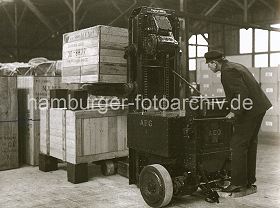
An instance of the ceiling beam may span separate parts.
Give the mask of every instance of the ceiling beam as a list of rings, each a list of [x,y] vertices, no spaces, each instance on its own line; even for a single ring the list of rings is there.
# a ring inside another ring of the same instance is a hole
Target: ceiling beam
[[[208,17],[212,16],[217,12],[221,5],[225,0],[217,0],[211,7],[202,14],[203,16]],[[199,22],[196,22],[192,27],[192,33],[196,32],[198,30],[202,27],[204,27],[202,24],[201,26]],[[191,33],[189,37],[191,37],[192,34]]]
[[[269,1],[260,0],[259,1],[272,11],[275,13],[276,13],[276,9],[269,3],[267,2]]]
[[[25,5],[23,10],[19,18],[18,22],[18,26],[20,26],[23,20],[25,14],[27,10],[27,6]]]
[[[69,1],[68,0],[64,0],[64,2],[68,8],[69,8],[71,12],[73,12],[73,8]]]
[[[256,1],[257,0],[251,0],[251,2],[249,2],[248,7],[249,10],[252,6]]]
[[[237,0],[230,0],[233,2],[239,7],[244,10],[244,8],[243,4],[242,4]]]
[[[67,0],[63,0],[64,2],[71,12],[73,12],[73,5],[71,5],[71,3]],[[78,4],[76,6],[76,11],[77,13],[83,3],[84,1],[85,0],[80,0]]]
[[[38,9],[31,1],[32,0],[22,0],[25,4],[33,13],[52,33],[56,33],[56,29],[54,25],[49,21],[48,17],[41,13]]]
[[[77,26],[78,26],[79,29],[80,27],[88,13],[88,9],[86,9],[83,13],[80,18]]]
[[[241,28],[251,28],[267,30],[273,31],[280,32],[280,29],[269,27],[271,26],[266,26],[257,24],[240,22],[237,22],[233,20],[227,20],[223,18],[207,17],[201,15],[193,14],[195,13],[181,12],[177,12],[178,16],[178,17],[185,18],[189,17],[190,18],[199,20],[207,22],[208,24],[211,23],[222,24],[229,25]]]
[[[224,0],[219,0],[214,4],[213,5],[213,6],[204,13],[204,16],[210,16],[214,14],[219,8],[219,7]]]
[[[243,20],[244,22],[248,22],[248,0],[243,0],[244,2],[243,16]]]
[[[128,8],[124,11],[123,12],[122,14],[121,14],[109,23],[108,25],[111,26],[119,19],[121,18],[128,13],[131,9],[135,7],[137,3],[137,0],[133,0],[133,2],[129,8]]]
[[[76,12],[78,12],[82,4],[83,4],[83,0],[80,0],[77,6],[76,7]]]
[[[7,8],[6,9],[5,5],[3,5],[2,8],[6,14],[8,18],[10,23],[11,23],[12,27],[15,28],[15,22]]]
[[[124,18],[127,23],[128,19],[128,18],[126,14],[124,14],[123,15],[124,12],[118,5],[115,0],[110,0],[110,1],[115,8],[117,9],[121,16],[122,15],[122,13]],[[108,2],[109,4],[109,1]]]

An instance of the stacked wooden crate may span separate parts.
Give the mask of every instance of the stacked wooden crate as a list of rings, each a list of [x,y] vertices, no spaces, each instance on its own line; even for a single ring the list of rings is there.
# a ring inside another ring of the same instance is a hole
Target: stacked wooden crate
[[[17,89],[17,77],[4,77],[3,75],[0,79],[0,98],[1,96],[0,103],[0,170],[4,170],[9,169],[16,168],[19,166],[18,157],[18,112]]]
[[[209,69],[207,64],[206,63],[204,58],[198,58],[197,61],[197,81],[200,85],[200,90],[203,95],[212,96],[225,96],[224,90],[222,85],[221,82],[221,74],[220,72],[214,73]],[[230,61],[239,63],[245,66],[250,69],[251,73],[253,71],[255,72],[254,68],[252,68],[252,59],[251,55],[238,55],[234,56],[227,56],[226,58]],[[257,79],[259,80],[258,76]]]
[[[39,160],[40,136],[40,108],[44,107],[48,107],[49,103],[50,89],[67,88],[76,88],[80,87],[77,85],[61,84],[61,77],[50,77],[22,76],[18,76],[17,80],[18,80],[19,109],[19,133],[20,155],[21,163],[25,163],[31,165],[38,165]]]
[[[220,76],[221,75],[220,72],[216,73],[214,73],[209,69],[207,64],[205,63],[205,59],[198,59],[197,62],[197,81],[200,85],[200,90],[203,95],[208,96],[225,96],[224,91],[221,83]]]
[[[101,165],[101,169],[104,175],[110,175],[115,173],[116,169],[115,161],[128,156],[127,141],[127,109],[114,110],[110,109],[105,113],[101,113],[100,109],[94,109],[79,111],[73,111],[61,108],[54,108],[50,109],[41,109],[40,142],[40,160],[39,169],[46,172],[56,170],[57,168],[58,159],[67,162],[67,171],[68,181],[74,183],[79,183],[88,181],[88,163],[95,162]]]
[[[279,119],[280,113],[280,93],[279,85],[280,79],[280,67],[269,67],[267,68],[261,68],[260,71],[260,76],[261,86],[263,90],[269,99],[273,106],[272,108],[268,110],[263,120],[262,127],[261,125],[261,130],[265,132],[274,132],[272,133],[280,132],[280,123]]]
[[[127,75],[126,60],[124,59],[125,47],[128,46],[128,33],[127,29],[99,25],[94,27],[65,34],[63,37],[63,48],[62,71],[62,81],[66,83],[95,83],[99,82],[108,83],[125,83],[127,79]]]
[[[110,110],[106,113],[100,113],[98,109],[94,109],[82,111],[75,111],[59,108],[41,110],[41,132],[40,149],[41,153],[50,155],[51,156],[73,164],[85,163],[102,160],[110,159],[118,157],[124,157],[128,155],[128,150],[126,145],[127,137],[127,110]]]

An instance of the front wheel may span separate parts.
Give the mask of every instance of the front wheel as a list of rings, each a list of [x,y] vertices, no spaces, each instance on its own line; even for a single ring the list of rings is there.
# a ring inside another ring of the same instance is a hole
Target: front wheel
[[[140,174],[139,185],[140,185],[140,189],[142,196],[145,201],[149,206],[157,208],[159,207],[163,207],[169,204],[172,198],[173,194],[173,187],[172,180],[169,173],[163,166],[158,164],[153,164],[155,165],[151,165],[144,167]]]

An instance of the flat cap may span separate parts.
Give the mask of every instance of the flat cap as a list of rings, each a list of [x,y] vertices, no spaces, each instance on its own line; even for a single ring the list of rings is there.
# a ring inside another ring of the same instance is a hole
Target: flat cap
[[[223,53],[222,53],[218,51],[212,50],[214,51],[210,51],[206,53],[205,54],[204,56],[206,60],[206,63],[208,63],[214,60],[215,60],[219,59],[223,57]]]

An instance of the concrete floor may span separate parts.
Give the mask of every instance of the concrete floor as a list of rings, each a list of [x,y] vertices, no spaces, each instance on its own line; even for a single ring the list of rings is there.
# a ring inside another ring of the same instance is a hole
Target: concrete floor
[[[0,171],[0,208],[25,208],[29,207],[46,208],[63,208],[67,207],[72,208],[86,207],[97,208],[143,208],[148,207],[142,199],[139,189],[133,185],[128,185],[128,179],[122,177],[118,175],[107,177],[102,176],[98,166],[92,165],[89,170],[91,178],[89,182],[75,185],[67,182],[65,167],[63,166],[57,171],[48,173],[40,172],[37,167],[23,167],[19,169],[4,171]],[[258,153],[258,164],[257,177],[258,193],[240,198],[220,198],[220,204],[212,204],[205,202],[203,198],[198,196],[187,196],[179,199],[173,200],[169,207],[175,208],[194,207],[207,207],[248,208],[259,207],[280,208],[280,136],[274,137],[261,136]]]

